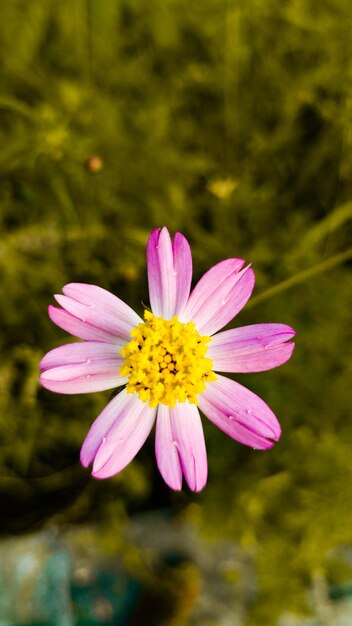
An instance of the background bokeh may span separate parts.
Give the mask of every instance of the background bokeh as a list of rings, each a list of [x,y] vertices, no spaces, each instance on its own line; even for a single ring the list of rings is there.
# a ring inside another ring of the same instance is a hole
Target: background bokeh
[[[192,3],[181,0],[62,0],[11,0],[0,4],[0,288],[0,532],[6,537],[56,529],[57,533],[84,527],[96,530],[92,542],[121,559],[125,569],[154,598],[170,598],[170,621],[157,615],[142,624],[220,624],[220,620],[195,622],[192,613],[204,581],[196,559],[155,568],[144,548],[125,536],[130,525],[146,516],[163,516],[170,524],[193,529],[207,552],[219,541],[230,542],[252,565],[251,586],[239,624],[271,626],[285,615],[313,612],[309,592],[322,582],[333,588],[351,580],[352,510],[351,333],[352,282],[351,275],[352,75],[351,0],[227,0],[204,0]],[[297,329],[297,346],[291,362],[274,371],[237,377],[270,404],[283,426],[282,440],[270,452],[257,452],[237,444],[204,420],[210,471],[208,485],[201,494],[170,492],[156,470],[152,436],[133,463],[114,479],[96,482],[78,465],[79,448],[92,421],[110,397],[111,392],[65,397],[38,388],[37,365],[44,352],[67,341],[67,335],[48,320],[47,305],[67,281],[96,283],[119,295],[140,313],[148,302],[144,248],[150,229],[164,225],[185,234],[192,245],[195,280],[214,263],[234,255],[251,261],[257,277],[254,297],[232,325],[281,321]],[[217,579],[237,589],[243,573],[235,558]]]

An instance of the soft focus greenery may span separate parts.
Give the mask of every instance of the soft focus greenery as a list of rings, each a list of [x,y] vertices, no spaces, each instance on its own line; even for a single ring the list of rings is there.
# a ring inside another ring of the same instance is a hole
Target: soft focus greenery
[[[257,591],[248,619],[251,626],[275,624],[282,611],[307,611],[307,590],[320,572],[333,584],[351,575],[335,551],[352,542],[351,322],[352,292],[351,268],[352,92],[351,0],[267,0],[204,0],[192,3],[181,0],[62,0],[11,1],[0,4],[1,89],[0,104],[0,273],[1,277],[0,476],[1,531],[6,534],[25,531],[45,524],[75,524],[98,519],[105,542],[118,547],[120,528],[135,512],[163,508],[192,521],[210,541],[224,537],[243,547],[253,557],[258,574]],[[148,302],[144,247],[151,228],[163,225],[186,234],[193,248],[195,280],[215,262],[232,255],[251,260],[258,279],[253,299],[233,323],[286,322],[297,329],[297,347],[292,361],[276,371],[237,377],[266,400],[282,422],[283,438],[271,452],[256,452],[237,444],[204,420],[209,462],[209,483],[201,494],[173,493],[163,483],[154,464],[153,436],[132,464],[117,478],[97,483],[78,464],[79,448],[90,424],[109,399],[110,392],[78,396],[58,396],[37,387],[37,364],[44,352],[67,341],[67,335],[48,320],[47,305],[67,281],[93,282],[111,290],[140,312]],[[132,551],[128,556],[142,568],[142,560]]]

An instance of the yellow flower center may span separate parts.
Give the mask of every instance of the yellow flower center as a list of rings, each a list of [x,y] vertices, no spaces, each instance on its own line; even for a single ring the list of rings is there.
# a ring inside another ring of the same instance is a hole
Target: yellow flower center
[[[192,322],[185,324],[180,322],[176,316],[169,320],[154,316],[151,312],[146,310],[144,314],[145,321],[131,331],[132,340],[120,350],[125,361],[120,370],[120,374],[129,378],[126,388],[128,393],[137,393],[142,401],[149,402],[149,407],[155,407],[160,403],[173,407],[176,402],[186,402],[197,404],[197,395],[203,392],[207,382],[216,380],[216,376],[212,370],[212,360],[206,357],[210,337],[200,335]]]

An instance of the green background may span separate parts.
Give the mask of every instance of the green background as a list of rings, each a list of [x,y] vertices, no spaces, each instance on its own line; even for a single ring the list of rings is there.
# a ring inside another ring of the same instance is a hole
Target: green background
[[[257,588],[245,624],[271,626],[283,612],[310,612],[307,591],[319,576],[334,586],[351,579],[350,567],[340,549],[352,543],[351,307],[352,54],[350,0],[197,0],[192,3],[181,0],[51,0],[7,1],[0,4],[0,330],[0,531],[6,536],[55,525],[61,528],[95,522],[103,548],[121,554],[134,577],[164,585],[136,548],[121,539],[124,527],[140,512],[166,510],[172,519],[188,520],[208,542],[228,538],[255,561]],[[204,420],[209,463],[209,483],[201,494],[170,492],[156,470],[152,436],[133,463],[115,478],[97,483],[78,464],[79,449],[91,422],[109,399],[111,392],[73,396],[55,395],[37,386],[37,367],[42,354],[70,339],[50,322],[46,308],[65,283],[75,281],[94,283],[111,290],[141,313],[148,300],[144,248],[151,229],[162,226],[183,232],[192,246],[195,279],[221,259],[237,255],[251,262],[257,276],[254,296],[232,325],[283,321],[297,330],[297,345],[292,360],[280,369],[236,378],[266,400],[282,423],[283,437],[271,452],[257,452],[237,444]],[[174,624],[188,624],[182,609],[175,609]]]

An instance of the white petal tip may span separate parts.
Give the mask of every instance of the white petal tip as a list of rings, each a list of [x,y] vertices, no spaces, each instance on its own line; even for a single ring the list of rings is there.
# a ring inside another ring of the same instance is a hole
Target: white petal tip
[[[91,475],[94,479],[99,480],[107,479],[119,473],[119,471],[114,471],[113,473],[109,473],[109,471],[104,472],[104,466],[103,466],[98,469],[94,469],[91,473]]]
[[[102,480],[109,477],[107,476],[102,476],[97,473],[92,472],[91,474],[92,478],[94,478],[96,480]]]
[[[47,377],[48,372],[50,372],[50,370],[46,370],[48,371],[43,371],[38,378],[38,380],[41,385],[41,386],[50,391],[61,393],[56,391],[56,389],[52,387],[52,385],[53,381],[55,385],[55,381],[49,380],[51,379]]]
[[[197,493],[201,492],[204,488],[206,486],[207,480],[204,481],[206,482],[202,482],[198,484],[192,485],[188,485],[189,488],[192,492]]]
[[[165,484],[171,489],[176,492],[180,492],[182,489],[182,481],[181,484],[173,484],[170,482],[168,482],[164,479]]]

